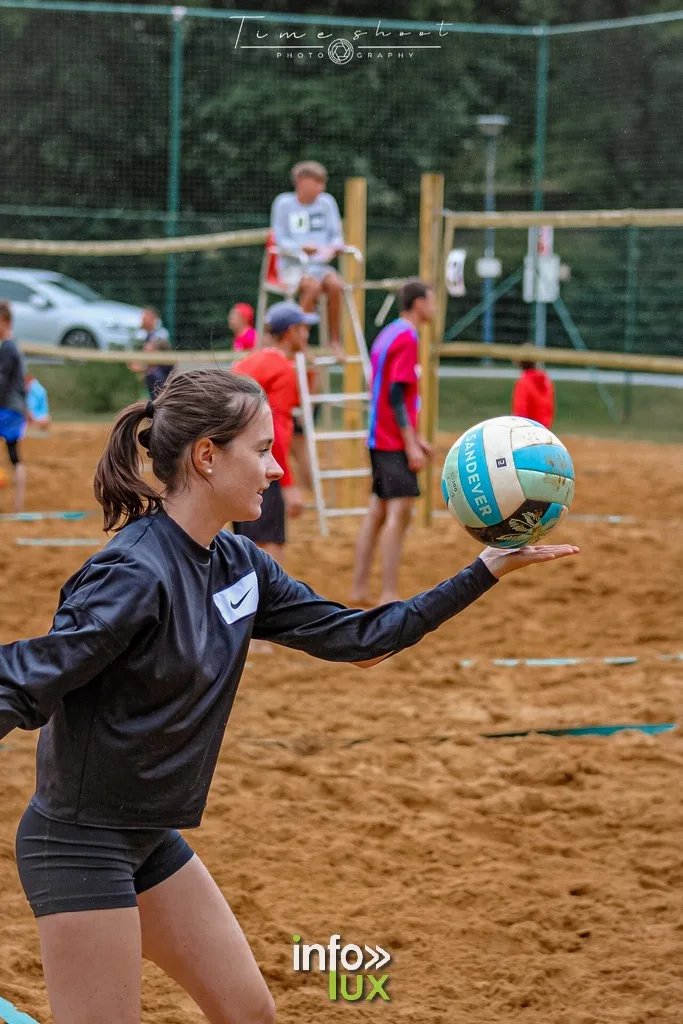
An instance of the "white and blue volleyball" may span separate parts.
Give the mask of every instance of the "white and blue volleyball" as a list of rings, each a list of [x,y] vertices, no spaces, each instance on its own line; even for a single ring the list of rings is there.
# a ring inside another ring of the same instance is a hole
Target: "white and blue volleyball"
[[[501,416],[483,421],[467,431],[454,443],[445,460],[442,477],[442,491],[449,511],[471,536],[486,545],[514,549],[536,542],[558,524],[567,513],[574,496],[575,480],[572,459],[567,449],[551,431],[533,420],[514,416]]]

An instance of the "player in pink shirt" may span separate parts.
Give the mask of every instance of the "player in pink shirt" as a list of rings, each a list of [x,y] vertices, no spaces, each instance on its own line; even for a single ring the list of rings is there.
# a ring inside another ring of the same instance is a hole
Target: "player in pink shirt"
[[[254,308],[247,303],[237,303],[230,309],[228,317],[228,324],[234,335],[233,349],[237,351],[244,351],[254,349],[257,343],[257,336],[254,326]]]
[[[377,541],[381,531],[382,585],[380,605],[398,599],[398,576],[403,540],[412,516],[415,499],[420,496],[417,474],[433,456],[432,446],[420,436],[417,429],[419,402],[419,364],[418,327],[432,319],[435,311],[434,294],[427,284],[413,279],[403,286],[398,296],[400,316],[380,332],[371,349],[372,377],[368,441],[372,470],[372,492],[368,512],[358,537],[351,603],[369,604],[368,580]]]

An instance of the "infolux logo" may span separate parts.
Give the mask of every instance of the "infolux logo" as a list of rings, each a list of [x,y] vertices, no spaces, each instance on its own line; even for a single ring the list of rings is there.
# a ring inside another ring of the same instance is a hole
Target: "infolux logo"
[[[378,971],[392,960],[391,955],[378,944],[373,947],[366,945],[361,946],[353,943],[343,944],[341,934],[333,934],[326,945],[318,943],[303,943],[300,935],[296,933],[293,937],[293,971],[309,972],[316,970],[322,973],[328,972],[328,986],[329,998],[334,1001],[341,999],[348,1001],[370,1001],[378,997],[385,1001],[391,1001],[387,989],[389,974],[361,973],[373,968]]]

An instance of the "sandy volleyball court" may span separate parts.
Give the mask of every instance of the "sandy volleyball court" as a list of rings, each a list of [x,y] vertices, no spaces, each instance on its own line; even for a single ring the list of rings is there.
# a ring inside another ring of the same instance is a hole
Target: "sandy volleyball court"
[[[417,647],[368,672],[326,664],[289,650],[251,656],[233,712],[202,828],[185,834],[209,867],[241,921],[276,998],[283,1024],[359,1019],[426,1024],[489,1024],[516,1021],[538,1024],[680,1024],[683,994],[683,816],[680,793],[683,764],[683,729],[658,736],[624,733],[609,737],[484,740],[482,732],[590,724],[677,721],[683,702],[683,665],[656,656],[683,652],[680,589],[683,570],[683,453],[676,447],[568,438],[579,476],[574,513],[633,516],[637,521],[617,524],[572,519],[552,537],[580,543],[583,555],[572,562],[535,567],[501,582],[492,593]],[[13,850],[16,825],[32,792],[36,735],[14,731],[0,751],[0,995],[43,1024],[51,1021],[42,981],[36,928],[16,875]],[[99,520],[95,516],[82,522],[0,523],[1,642],[48,630],[60,585],[87,556],[89,549],[16,547],[17,537],[99,536]],[[105,436],[105,428],[63,425],[47,440],[26,441],[31,509],[94,509],[90,479]],[[337,931],[345,941],[380,945],[391,953],[389,1003],[329,1001],[326,976],[292,971],[292,934],[323,944]],[[343,524],[332,540],[318,538],[311,516],[292,530],[288,569],[322,592],[344,601],[349,591],[356,523]],[[406,597],[435,583],[474,558],[478,548],[453,522],[440,518],[433,529],[411,532],[401,586]],[[205,1018],[156,968],[144,967],[144,1024],[197,1024]],[[490,658],[638,656],[635,664],[618,666],[592,662],[566,667],[492,666]]]

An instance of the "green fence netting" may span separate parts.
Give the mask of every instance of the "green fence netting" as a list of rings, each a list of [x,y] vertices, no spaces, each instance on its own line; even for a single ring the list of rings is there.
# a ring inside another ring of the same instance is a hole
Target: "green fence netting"
[[[449,209],[481,209],[484,201],[484,140],[475,123],[479,114],[500,113],[510,118],[497,149],[496,198],[498,209],[573,209],[677,206],[681,166],[682,14],[594,26],[556,27],[456,26],[265,15],[163,7],[0,0],[0,236],[96,239],[145,237],[265,226],[273,196],[289,187],[288,171],[298,159],[315,158],[329,167],[331,191],[342,201],[344,178],[359,174],[368,178],[368,277],[408,274],[417,268],[417,227],[420,173],[443,171]],[[680,231],[659,229],[631,235],[625,231],[556,232],[556,249],[572,270],[562,295],[588,347],[683,352],[676,296],[680,275],[677,258]],[[13,264],[51,267],[77,276],[112,298],[163,308],[181,345],[212,345],[226,340],[225,311],[234,300],[255,301],[261,252],[247,249],[177,257],[172,265],[163,257],[12,259]],[[529,337],[529,311],[517,286],[496,304],[495,337],[519,342]],[[448,304],[451,325],[480,297],[481,283],[472,276],[475,258],[483,253],[483,234],[468,235],[468,297]],[[507,275],[520,265],[527,244],[522,232],[498,232],[497,249]],[[548,342],[566,344],[566,333],[550,310]],[[381,297],[368,296],[369,324]]]

